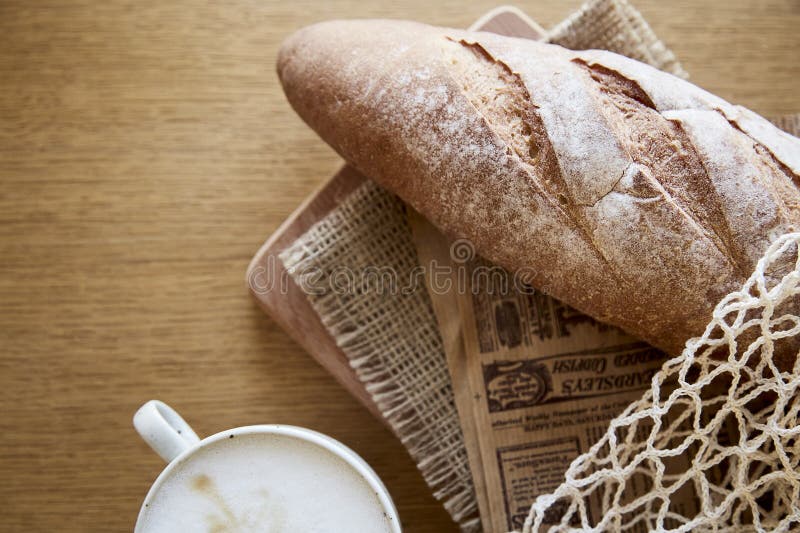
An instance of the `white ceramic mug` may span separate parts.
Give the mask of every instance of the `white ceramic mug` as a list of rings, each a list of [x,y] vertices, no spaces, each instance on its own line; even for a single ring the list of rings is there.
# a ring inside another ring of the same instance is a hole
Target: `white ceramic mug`
[[[134,426],[141,436],[168,464],[153,484],[141,508],[135,529],[137,533],[172,530],[197,531],[293,531],[313,529],[317,531],[350,531],[361,530],[400,533],[401,528],[397,512],[386,488],[370,466],[353,451],[338,441],[315,431],[289,425],[261,425],[241,427],[221,432],[201,440],[179,414],[163,402],[152,400],[143,405],[134,416]]]

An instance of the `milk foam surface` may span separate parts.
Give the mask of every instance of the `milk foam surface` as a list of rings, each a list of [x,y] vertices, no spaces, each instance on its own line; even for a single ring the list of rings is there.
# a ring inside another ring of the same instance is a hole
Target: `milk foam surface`
[[[210,444],[175,466],[171,476],[151,495],[137,525],[137,532],[172,532],[181,531],[227,533],[269,533],[298,532],[321,533],[350,531],[382,533],[391,531],[391,526],[378,497],[367,482],[345,461],[322,447],[291,436],[254,434],[240,435]]]

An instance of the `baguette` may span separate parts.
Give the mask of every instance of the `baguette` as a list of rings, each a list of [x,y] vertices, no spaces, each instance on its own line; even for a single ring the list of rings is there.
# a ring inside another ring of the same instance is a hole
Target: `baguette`
[[[288,100],[301,117],[350,164],[391,190],[452,237],[470,238],[479,254],[514,272],[525,272],[527,282],[602,322],[612,324],[672,354],[680,353],[687,339],[702,333],[719,298],[742,285],[771,241],[784,233],[800,229],[800,142],[749,110],[731,104],[687,82],[636,61],[606,51],[575,51],[533,41],[398,21],[331,21],[304,28],[285,40],[278,57],[278,73]]]

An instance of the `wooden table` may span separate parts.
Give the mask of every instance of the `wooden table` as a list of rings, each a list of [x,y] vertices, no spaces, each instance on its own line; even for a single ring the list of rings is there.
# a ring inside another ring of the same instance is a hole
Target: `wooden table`
[[[273,72],[279,41],[295,28],[323,19],[360,16],[410,18],[432,23],[466,26],[494,4],[487,1],[465,3],[461,0],[368,3],[349,0],[322,2],[39,1],[5,0],[0,3],[0,403],[0,528],[4,531],[123,531],[132,529],[141,500],[163,464],[136,436],[129,419],[142,401],[155,397],[172,403],[202,435],[237,425],[268,422],[294,423],[327,433],[357,449],[387,482],[409,533],[454,531],[444,511],[436,504],[401,446],[253,304],[242,278],[251,255],[298,203],[341,164],[338,158],[289,110]],[[800,92],[797,88],[800,14],[796,0],[750,1],[637,0],[636,4],[702,87],[768,115],[800,111]],[[541,0],[518,4],[547,28],[579,6],[579,1]]]

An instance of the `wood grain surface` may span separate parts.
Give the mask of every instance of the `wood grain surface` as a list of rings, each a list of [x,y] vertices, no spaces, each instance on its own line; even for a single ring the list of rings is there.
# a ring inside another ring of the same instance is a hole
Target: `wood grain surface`
[[[244,270],[259,246],[312,190],[339,168],[341,162],[293,113],[283,98],[273,68],[279,41],[294,29],[317,20],[346,17],[395,17],[465,27],[494,4],[486,1],[314,2],[242,1],[208,2],[1,0],[0,5],[0,397],[0,528],[4,531],[124,531],[132,529],[141,500],[163,464],[135,435],[129,419],[140,403],[155,396],[176,406],[201,435],[249,423],[280,422],[307,426],[338,438],[363,455],[386,481],[409,533],[455,531],[444,511],[434,501],[399,442],[259,310],[244,285]],[[800,111],[797,87],[800,5],[796,0],[749,1],[637,0],[635,4],[682,61],[695,83],[766,115]],[[517,4],[547,28],[579,6],[579,1],[542,0]]]

